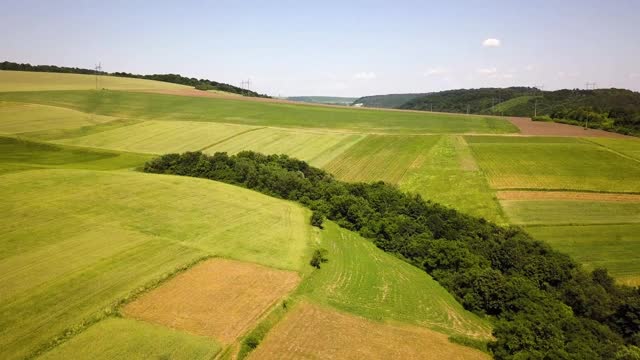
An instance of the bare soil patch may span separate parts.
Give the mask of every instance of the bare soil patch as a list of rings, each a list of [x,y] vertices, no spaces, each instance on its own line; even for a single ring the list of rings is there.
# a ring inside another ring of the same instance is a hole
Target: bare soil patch
[[[306,303],[301,303],[292,312],[271,331],[256,350],[251,354],[250,359],[298,359],[302,358],[325,359],[490,359],[488,355],[477,350],[449,342],[446,335],[415,326],[393,325],[376,322]]]
[[[204,336],[211,337],[225,344],[229,344],[254,326],[257,321],[279,300],[295,288],[301,279],[296,272],[278,270],[254,264],[224,259],[213,259],[204,262],[179,275],[124,307],[123,312],[126,316]]]
[[[629,136],[605,131],[597,129],[585,129],[582,127],[573,125],[551,122],[533,121],[528,118],[511,117],[507,119],[513,124],[519,128],[522,135],[547,136],[585,137],[625,138],[634,138]]]
[[[500,200],[573,200],[596,201],[630,202],[640,202],[640,194],[624,194],[602,193],[578,192],[546,191],[497,191],[497,198]]]

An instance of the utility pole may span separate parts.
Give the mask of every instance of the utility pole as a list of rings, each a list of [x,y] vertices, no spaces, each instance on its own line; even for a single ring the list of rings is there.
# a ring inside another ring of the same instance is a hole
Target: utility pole
[[[471,105],[467,104],[467,116],[469,114],[470,110],[470,106]]]
[[[431,102],[430,107],[430,112],[433,112],[433,105]]]
[[[536,97],[534,104],[534,118],[537,117],[537,106],[538,100]]]
[[[98,79],[99,73],[102,69],[101,62],[99,62],[95,67],[95,85],[97,91],[98,89]]]

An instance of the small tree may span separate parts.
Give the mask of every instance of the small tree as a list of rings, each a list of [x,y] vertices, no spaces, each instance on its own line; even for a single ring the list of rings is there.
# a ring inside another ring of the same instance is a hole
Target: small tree
[[[321,213],[317,211],[315,211],[312,213],[311,220],[311,225],[317,227],[321,229],[323,228],[324,215]]]
[[[312,258],[310,262],[310,265],[318,269],[320,268],[322,263],[328,262],[328,260],[326,256],[328,250],[324,249],[316,249],[313,254]]]

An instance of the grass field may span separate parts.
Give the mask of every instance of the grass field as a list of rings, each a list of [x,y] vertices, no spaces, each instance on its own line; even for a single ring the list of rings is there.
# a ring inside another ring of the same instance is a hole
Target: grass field
[[[127,316],[214,339],[224,344],[231,344],[240,336],[256,325],[257,320],[261,317],[278,301],[290,292],[298,285],[300,278],[297,272],[278,270],[254,264],[216,258],[200,263],[125,306],[122,312]]]
[[[592,142],[603,146],[612,150],[640,161],[640,139],[620,139],[598,138],[591,138],[587,140]]]
[[[499,137],[465,136],[480,166],[486,174],[492,187],[498,189],[554,189],[620,192],[640,192],[640,182],[636,181],[640,176],[640,162],[620,156],[602,147],[573,138]]]
[[[321,234],[321,246],[327,249],[329,261],[302,283],[299,289],[299,294],[316,302],[374,320],[393,320],[426,327],[449,334],[463,335],[474,337],[486,337],[490,332],[488,323],[462,308],[448,292],[423,271],[379,249],[356,234],[340,228],[336,225],[329,222]]]
[[[300,269],[307,262],[307,214],[300,207],[246,190],[205,180],[144,174],[124,171],[91,171],[65,168],[14,172],[0,176],[0,210],[4,215],[0,221],[0,324],[0,358],[23,357],[47,345],[52,339],[69,329],[97,317],[136,290],[178,268],[210,254],[225,256],[288,269]],[[36,163],[42,158],[50,165],[54,163],[64,167],[77,161],[97,160],[95,154],[45,149],[27,147],[27,151],[19,145],[5,145],[12,155],[28,156]]]
[[[59,143],[83,146],[144,153],[161,154],[173,152],[180,152],[201,150],[229,138],[245,132],[254,130],[259,128],[247,126],[185,121],[145,121],[127,126],[122,126],[112,130],[95,133],[89,135],[56,141]]]
[[[119,117],[154,120],[179,120],[233,123],[260,126],[344,129],[366,132],[416,133],[510,133],[517,132],[517,128],[505,119],[490,117],[418,112],[408,112],[345,108],[227,99],[223,99],[114,91],[47,91],[45,92],[26,92],[0,93],[0,100],[59,106],[89,113]]]
[[[640,223],[640,202],[608,201],[556,200],[502,200],[501,204],[512,223],[522,225],[545,225],[608,224]]]
[[[339,179],[347,181],[377,181],[381,180],[393,184],[397,184],[408,170],[415,162],[420,160],[438,140],[438,136],[395,136],[369,135],[327,164],[324,168]]]
[[[35,91],[58,90],[91,90],[96,88],[96,77],[92,75],[37,72],[13,71],[6,71],[0,70],[0,92],[15,91]],[[191,88],[187,86],[163,82],[139,79],[115,77],[109,76],[100,76],[98,79],[98,88],[102,89],[119,90],[150,90],[173,89],[186,89]]]
[[[106,116],[92,115],[73,110],[57,107],[18,103],[4,102],[0,102],[0,133],[15,134],[58,129],[71,129],[100,124],[114,120],[113,118]]]
[[[250,359],[300,359],[304,358],[323,359],[466,359],[490,359],[489,355],[476,350],[448,342],[447,336],[421,328],[402,325],[394,325],[384,324],[345,314],[319,306],[303,303],[297,306],[272,331],[254,353],[251,354]]]
[[[264,128],[254,131],[246,132],[205,149],[207,153],[221,152],[236,153],[243,150],[252,150],[267,154],[285,154],[309,162],[312,166],[321,167],[362,139],[365,135],[333,132],[312,131],[300,129],[293,130],[270,128]]]
[[[413,163],[399,183],[399,187],[403,190],[420,194],[425,198],[454,208],[465,213],[481,217],[501,224],[506,222],[494,192],[489,186],[485,177],[478,167],[467,144],[461,136],[442,136],[432,148]]]
[[[192,335],[134,320],[115,318],[109,318],[98,323],[79,335],[46,353],[39,359],[48,360],[63,360],[67,359],[90,360],[135,359],[212,359],[220,350],[220,345],[211,339]]]
[[[587,269],[593,269],[599,267],[605,267],[619,282],[631,285],[640,285],[640,236],[640,224],[627,224],[625,225],[597,225],[575,226],[544,226],[528,227],[527,230],[536,238],[547,242],[557,249],[572,256],[577,261],[584,264]]]
[[[146,155],[131,153],[121,153],[98,150],[91,150],[31,141],[20,138],[0,136],[0,174],[17,171],[44,168],[67,168],[101,170],[110,170],[132,168],[143,165],[150,157]]]

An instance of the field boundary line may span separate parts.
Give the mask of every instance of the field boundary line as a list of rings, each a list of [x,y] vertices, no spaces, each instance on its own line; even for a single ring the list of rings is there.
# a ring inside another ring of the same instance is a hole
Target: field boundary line
[[[230,136],[218,141],[201,148],[193,151],[200,152],[201,152],[214,146],[218,145],[236,137],[243,135],[250,132],[261,130],[266,128],[268,127],[256,127],[258,128],[254,128],[242,131]]]
[[[519,191],[542,192],[567,192],[590,193],[613,194],[623,194],[640,195],[640,191],[629,191],[625,192],[619,191],[595,190],[583,189],[572,189],[550,188],[519,188],[516,187],[512,188],[496,188],[493,190],[500,191]]]
[[[122,317],[120,311],[123,305],[133,301],[145,293],[150,291],[158,287],[165,282],[186,271],[198,264],[202,262],[215,257],[207,254],[169,271],[131,291],[123,297],[115,300],[106,307],[89,316],[81,322],[70,326],[61,332],[47,343],[37,348],[33,352],[26,356],[26,359],[34,359],[55,348],[66,342],[101,321],[110,317]]]
[[[593,145],[596,145],[605,149],[615,154],[633,161],[640,163],[640,159],[635,158],[619,152],[605,145],[595,142],[592,141],[587,138],[581,138],[581,140],[582,140]]]
[[[612,222],[608,223],[562,223],[552,224],[554,223],[536,224],[514,223],[514,225],[522,226],[527,228],[530,227],[568,227],[591,226],[605,226],[628,225],[640,225],[640,222]]]

